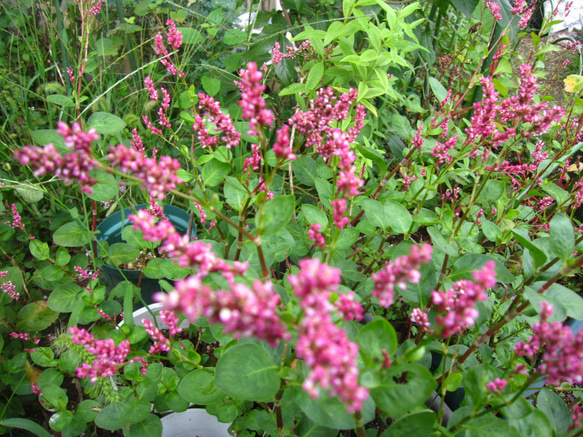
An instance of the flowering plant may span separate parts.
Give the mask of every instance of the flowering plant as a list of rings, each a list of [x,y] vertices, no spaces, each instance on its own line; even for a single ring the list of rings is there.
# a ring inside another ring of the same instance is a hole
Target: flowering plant
[[[37,300],[19,310],[21,332],[11,333],[21,342],[35,342],[29,335],[47,325],[27,323],[27,315],[43,316],[49,325],[65,313],[68,330],[53,340],[53,347],[26,345],[32,361],[43,371],[29,386],[50,413],[51,429],[71,435],[87,431],[89,422],[109,430],[160,435],[162,428],[159,413],[184,410],[194,403],[229,424],[236,434],[303,435],[353,429],[361,437],[374,425],[390,435],[472,434],[475,430],[501,435],[526,435],[533,429],[545,429],[545,434],[577,434],[581,418],[578,393],[570,411],[560,395],[582,381],[582,336],[561,323],[568,318],[583,319],[583,299],[574,292],[583,260],[577,211],[583,198],[583,183],[568,176],[580,143],[580,121],[573,106],[566,110],[539,99],[536,72],[528,61],[509,72],[493,67],[490,75],[478,65],[465,88],[447,90],[431,76],[434,112],[418,109],[413,126],[392,112],[390,122],[402,122],[401,143],[384,150],[383,119],[374,98],[393,94],[400,78],[387,71],[392,61],[404,70],[413,65],[405,56],[420,47],[415,40],[403,47],[392,41],[394,31],[416,39],[409,16],[422,13],[417,2],[398,10],[380,1],[343,2],[344,21],[336,20],[325,33],[306,24],[283,53],[280,41],[273,45],[270,63],[242,62],[234,84],[219,85],[223,95],[181,89],[189,70],[173,57],[183,44],[183,35],[171,18],[166,23],[166,33],[155,36],[155,53],[177,88],[158,87],[154,72],[144,78],[144,90],[157,108],[157,122],[144,115],[145,135],[134,128],[124,143],[111,137],[130,132],[97,123],[57,123],[58,142],[16,149],[13,157],[40,179],[53,175],[67,184],[78,183],[93,212],[59,225],[51,238],[56,247],[29,235],[15,206],[8,227],[23,230],[34,258],[44,262],[42,289],[54,287],[47,301]],[[169,259],[150,261],[142,274],[176,280],[155,297],[164,307],[157,320],[134,321],[130,314],[139,288],[126,280],[107,293],[92,272],[103,263],[94,249],[73,261],[67,248],[93,245],[98,201],[121,203],[143,195],[151,206],[134,212],[124,238],[139,247],[155,247]],[[198,238],[180,234],[162,212],[161,201],[181,204],[200,223]],[[496,25],[504,19],[499,3],[487,1],[478,9],[492,21],[487,46],[492,46]],[[67,375],[91,396],[72,407],[62,384]],[[17,260],[4,275],[24,287]],[[15,283],[4,282],[5,300],[20,298]],[[285,84],[283,69],[290,67],[303,80]],[[281,81],[285,87],[270,95],[265,84]],[[505,13],[528,14],[524,1]],[[371,5],[383,11],[379,19],[365,13]],[[473,105],[467,97],[469,90],[482,90]],[[117,116],[102,113],[97,120],[116,122]],[[147,148],[151,137],[165,152]],[[416,108],[414,101],[399,97],[405,107]],[[502,81],[512,76],[518,83],[503,87]],[[114,324],[122,309],[122,299],[124,325]],[[185,121],[192,125],[192,134],[184,133]],[[1,419],[2,426],[24,424]]]

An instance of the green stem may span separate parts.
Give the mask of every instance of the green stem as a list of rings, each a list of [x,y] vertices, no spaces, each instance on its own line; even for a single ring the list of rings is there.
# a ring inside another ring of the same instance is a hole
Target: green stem
[[[354,414],[354,418],[356,426],[355,430],[358,437],[365,437],[365,433],[363,419],[361,411],[356,411]]]

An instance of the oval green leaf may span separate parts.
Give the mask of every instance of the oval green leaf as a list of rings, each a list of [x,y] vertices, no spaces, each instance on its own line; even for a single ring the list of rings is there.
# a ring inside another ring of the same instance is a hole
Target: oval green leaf
[[[225,392],[237,398],[250,401],[265,402],[272,401],[280,386],[279,369],[274,363],[269,354],[263,347],[255,344],[241,344],[228,349],[218,361],[216,375],[216,385]]]

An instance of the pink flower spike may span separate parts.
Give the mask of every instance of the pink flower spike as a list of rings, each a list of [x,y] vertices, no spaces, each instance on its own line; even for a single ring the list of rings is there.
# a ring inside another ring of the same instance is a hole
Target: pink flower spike
[[[249,62],[246,70],[241,69],[239,73],[241,78],[241,82],[243,90],[239,104],[242,109],[242,118],[250,121],[248,135],[258,135],[257,127],[271,126],[273,119],[273,115],[271,111],[265,108],[265,101],[261,95],[266,87],[260,83],[264,74],[257,69],[257,65],[253,62]]]
[[[57,124],[57,133],[63,137],[66,147],[72,152],[61,155],[52,143],[42,147],[26,146],[14,152],[14,157],[23,165],[30,165],[36,177],[47,174],[53,174],[66,183],[79,182],[82,192],[92,193],[92,187],[98,181],[89,173],[101,165],[92,155],[91,143],[100,138],[95,129],[91,128],[85,133],[79,123],[75,123],[70,127],[60,120]]]
[[[372,297],[377,297],[381,306],[388,307],[393,304],[395,291],[395,287],[404,291],[407,287],[407,283],[417,284],[422,276],[418,269],[423,265],[431,261],[432,247],[427,244],[420,246],[412,246],[408,255],[398,258],[393,261],[389,261],[384,268],[371,276],[371,278],[374,282],[375,288],[372,293]]]
[[[504,388],[507,384],[507,381],[504,379],[496,378],[496,379],[486,384],[486,389],[493,393],[494,394],[498,395],[502,394]]]
[[[148,190],[149,194],[159,200],[163,200],[167,192],[176,188],[177,184],[183,181],[175,175],[180,167],[179,163],[176,159],[163,155],[158,163],[155,158],[147,158],[135,150],[126,148],[122,143],[117,146],[112,146],[108,148],[108,153],[107,158],[111,165],[119,168],[119,170],[127,174],[140,179],[144,187]]]
[[[276,157],[283,160],[287,160],[291,161],[296,159],[296,155],[292,153],[292,149],[290,145],[289,132],[289,125],[283,125],[282,128],[277,130],[276,133],[277,138],[275,143],[273,147]]]

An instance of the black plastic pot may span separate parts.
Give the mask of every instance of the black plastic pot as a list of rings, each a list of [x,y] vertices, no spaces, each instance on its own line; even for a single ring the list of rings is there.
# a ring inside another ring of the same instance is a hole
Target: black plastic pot
[[[127,279],[135,285],[140,284],[141,295],[146,304],[153,303],[152,297],[154,293],[162,290],[158,279],[152,279],[145,276],[138,270],[132,270],[122,269],[105,264],[102,267],[103,272],[102,279],[106,286],[108,293],[112,289],[119,283]],[[110,245],[122,242],[122,230],[133,223],[127,217],[133,213],[132,209],[128,207],[121,211],[116,212],[101,222],[96,228],[99,232],[96,237],[98,241],[105,241]],[[187,233],[190,217],[189,213],[173,205],[164,205],[164,214],[174,226],[179,233],[183,235]],[[135,210],[147,209],[148,204],[142,204],[135,206]],[[191,237],[196,237],[196,225],[192,223]],[[169,279],[168,282],[173,283]]]

